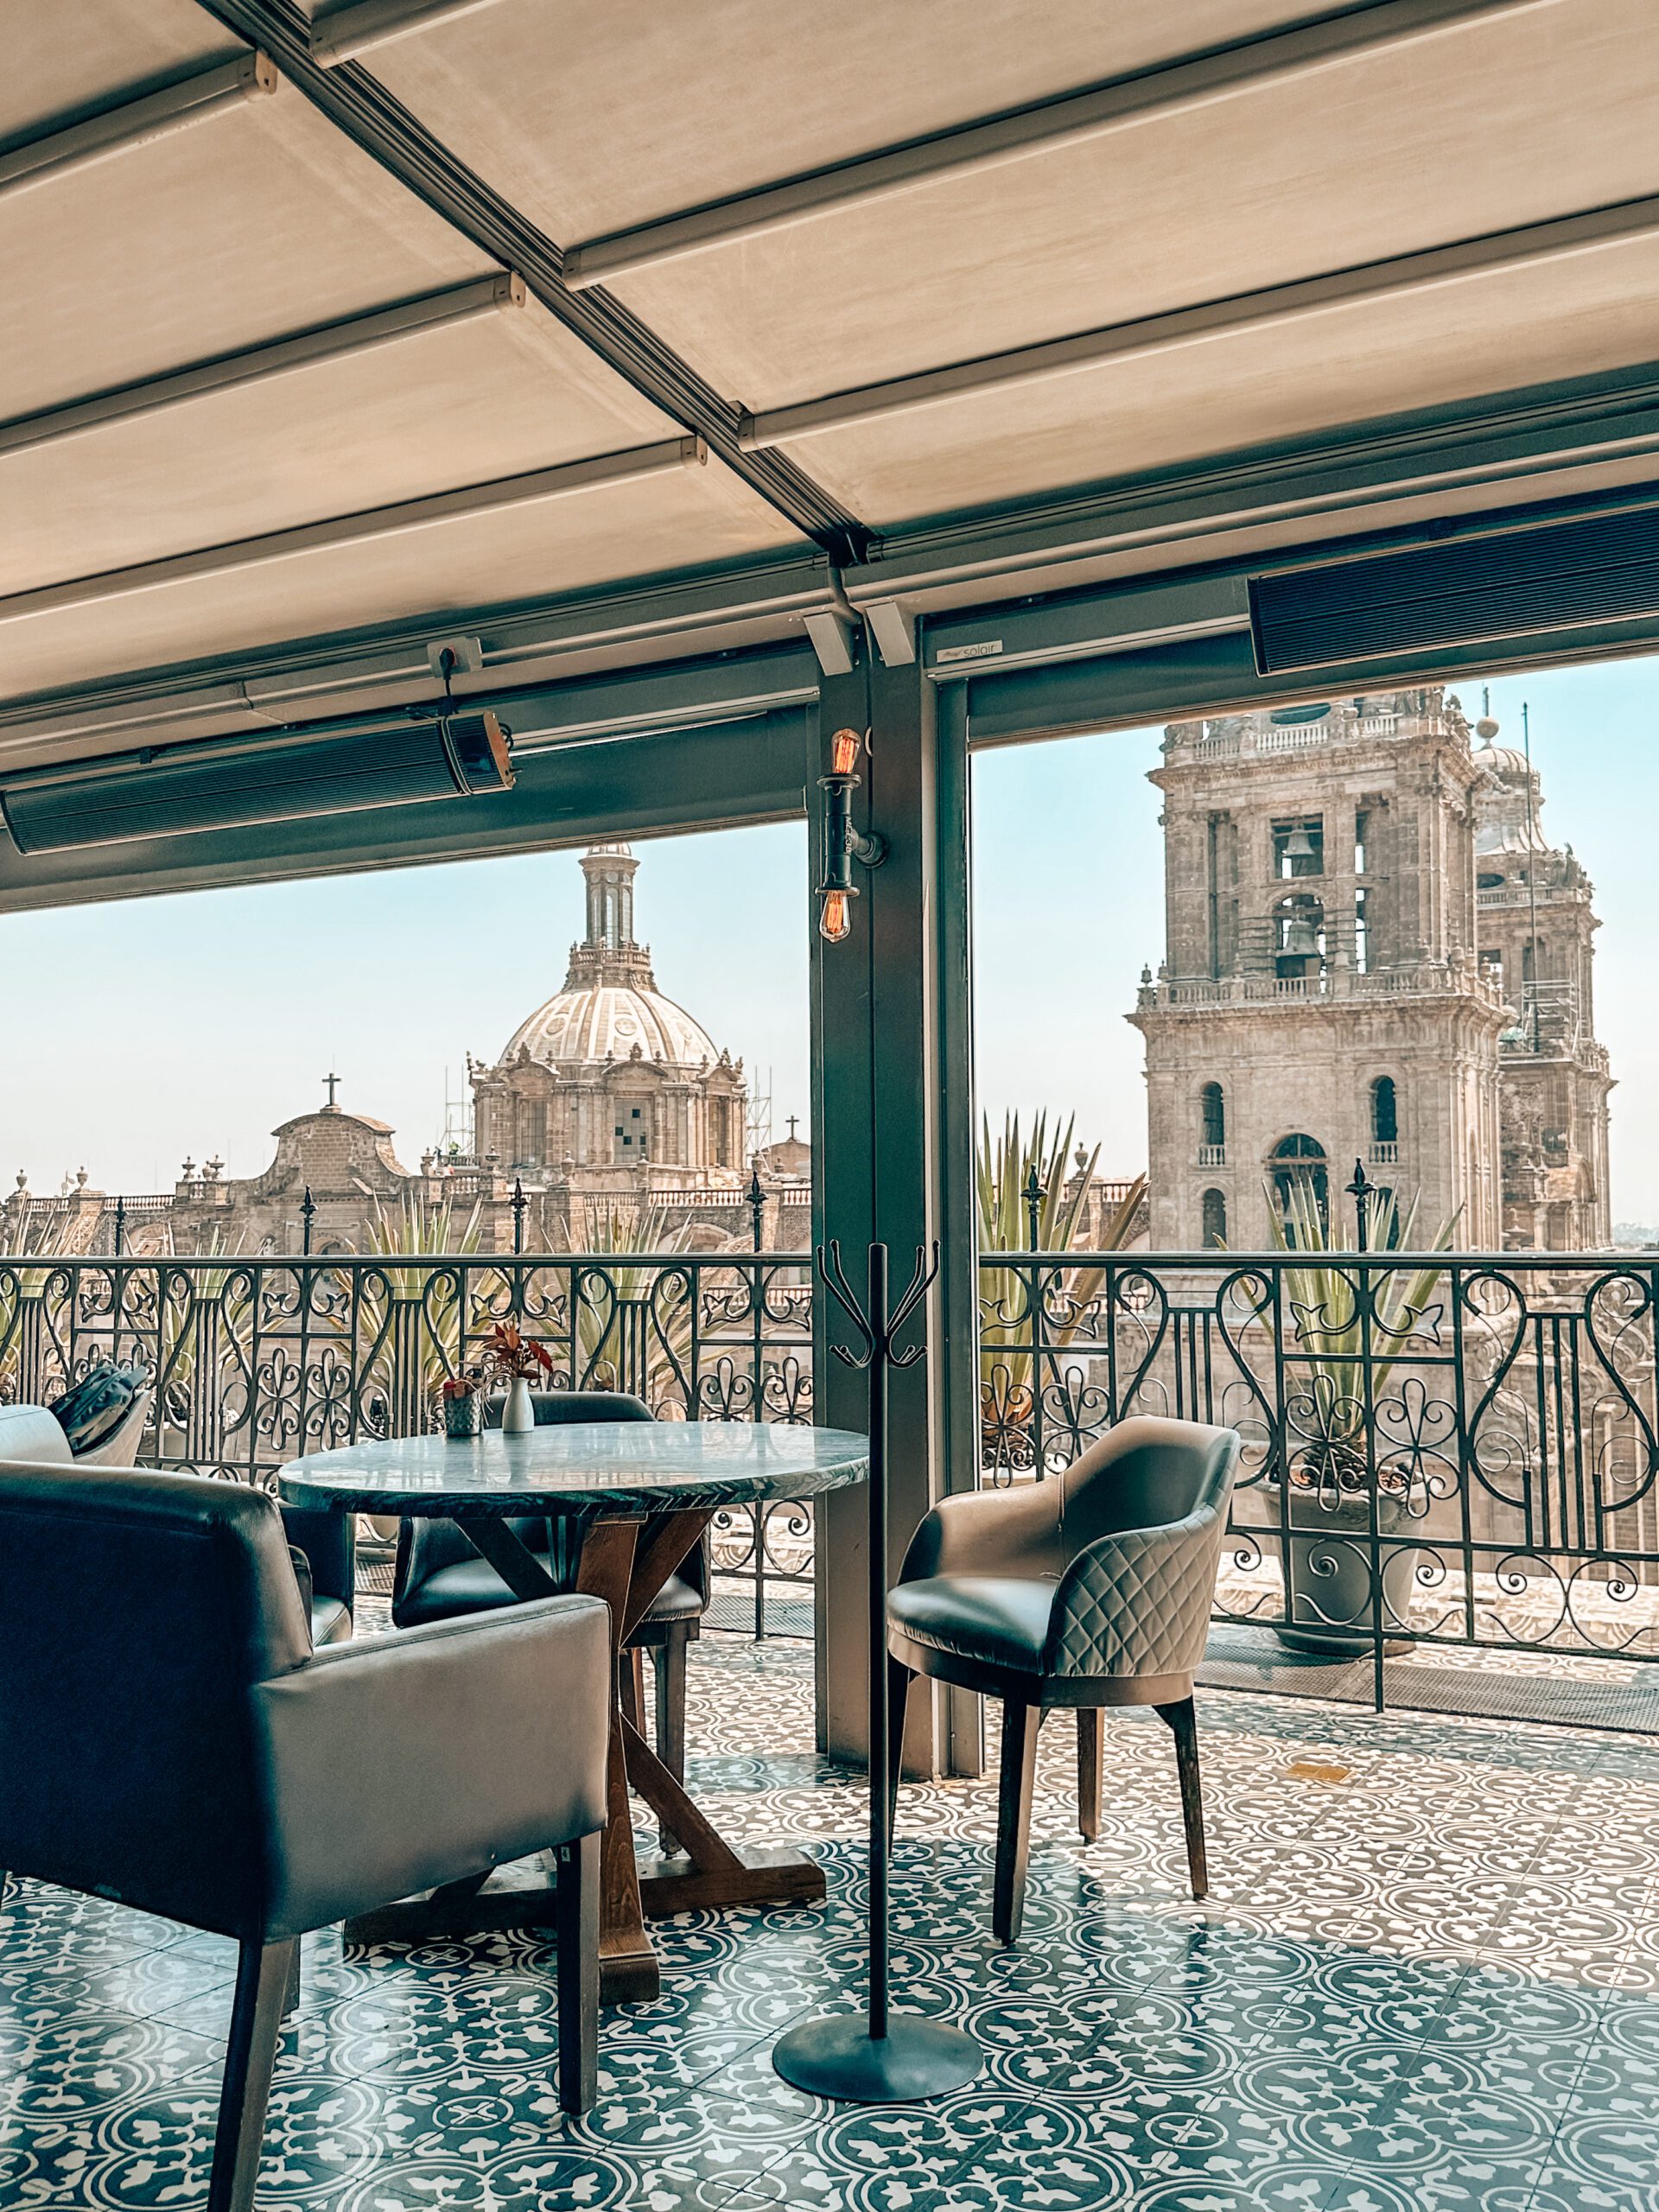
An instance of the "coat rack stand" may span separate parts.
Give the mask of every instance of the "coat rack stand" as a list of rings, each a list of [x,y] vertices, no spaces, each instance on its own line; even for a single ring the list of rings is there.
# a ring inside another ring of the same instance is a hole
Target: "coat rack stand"
[[[838,1243],[817,1250],[817,1268],[833,1299],[852,1324],[863,1349],[833,1346],[836,1355],[869,1376],[868,1583],[869,1618],[869,1954],[868,2012],[823,2015],[791,2028],[773,2048],[774,2068],[785,2082],[808,2093],[854,2104],[879,2105],[928,2100],[963,2086],[979,2075],[984,2060],[976,2041],[958,2028],[890,2008],[889,1884],[891,1850],[888,1714],[885,1660],[887,1584],[887,1385],[890,1369],[910,1367],[923,1357],[925,1344],[893,1349],[938,1272],[939,1255],[918,1249],[913,1280],[893,1309],[889,1306],[887,1246],[878,1242],[868,1248],[867,1305],[862,1306],[843,1273]]]

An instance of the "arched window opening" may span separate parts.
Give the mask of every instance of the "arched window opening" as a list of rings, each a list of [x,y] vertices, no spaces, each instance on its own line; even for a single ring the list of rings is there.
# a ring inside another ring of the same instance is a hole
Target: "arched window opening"
[[[1304,1133],[1294,1133],[1281,1140],[1269,1160],[1269,1178],[1287,1243],[1295,1249],[1322,1249],[1328,1240],[1329,1183],[1325,1153],[1315,1140]]]
[[[1226,1137],[1224,1095],[1223,1087],[1217,1081],[1204,1084],[1200,1090],[1202,1164],[1218,1165],[1224,1163]]]
[[[1218,1189],[1213,1187],[1205,1189],[1202,1195],[1201,1241],[1205,1249],[1217,1249],[1225,1246],[1227,1233],[1227,1213],[1225,1194]]]
[[[1375,1145],[1394,1147],[1398,1141],[1398,1104],[1395,1081],[1389,1076],[1381,1076],[1372,1083],[1370,1092],[1371,1138]]]

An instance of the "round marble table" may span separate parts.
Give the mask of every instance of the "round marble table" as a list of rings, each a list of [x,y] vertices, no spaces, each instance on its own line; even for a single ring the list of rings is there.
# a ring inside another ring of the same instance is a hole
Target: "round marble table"
[[[868,1440],[854,1433],[779,1424],[642,1422],[547,1425],[518,1435],[490,1430],[464,1442],[431,1436],[374,1440],[306,1456],[283,1467],[277,1482],[286,1503],[344,1511],[449,1519],[523,1601],[575,1589],[608,1600],[615,1648],[610,1764],[610,1815],[601,1855],[601,1993],[610,2003],[650,1999],[660,1984],[645,1918],[739,1903],[813,1902],[824,1895],[823,1872],[803,1853],[776,1847],[736,1847],[720,1835],[647,1743],[622,1647],[720,1509],[757,1501],[804,1498],[864,1481],[868,1471]],[[486,1873],[351,1923],[353,1941],[420,1941],[509,1925],[539,1925],[551,1918],[551,1890],[537,1886],[486,1891]],[[677,1849],[642,1866],[636,1858],[629,1790],[644,1797]],[[509,1518],[549,1517],[547,1566],[507,1525]]]

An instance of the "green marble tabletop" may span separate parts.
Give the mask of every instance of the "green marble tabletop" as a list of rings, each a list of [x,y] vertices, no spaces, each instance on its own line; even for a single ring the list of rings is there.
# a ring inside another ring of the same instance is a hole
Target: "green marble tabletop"
[[[445,1517],[554,1515],[607,1507],[634,1513],[708,1510],[760,1499],[805,1497],[861,1483],[868,1474],[868,1440],[855,1433],[794,1425],[669,1421],[551,1424],[512,1435],[493,1430],[461,1441],[434,1435],[372,1440],[308,1455],[284,1465],[277,1477],[281,1497],[291,1504],[372,1514]]]

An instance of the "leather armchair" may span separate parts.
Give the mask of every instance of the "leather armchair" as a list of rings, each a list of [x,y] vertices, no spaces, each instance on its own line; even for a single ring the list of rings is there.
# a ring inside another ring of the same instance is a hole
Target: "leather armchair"
[[[153,1395],[148,1388],[137,1392],[115,1430],[91,1450],[76,1456],[60,1425],[48,1408],[35,1405],[0,1405],[0,1467],[14,1459],[86,1466],[130,1467],[134,1465]]]
[[[355,1522],[349,1515],[284,1507],[281,1510],[294,1567],[309,1615],[312,1643],[317,1647],[346,1640],[353,1632],[355,1602]],[[0,1406],[0,1473],[16,1465],[60,1465],[66,1468],[130,1469],[150,1395],[141,1392],[116,1433],[92,1452],[76,1458],[60,1424],[48,1408],[33,1405]]]
[[[678,1780],[684,1780],[687,1646],[699,1633],[709,1592],[709,1558],[705,1539],[668,1580],[630,1640],[631,1679],[627,1683],[636,1726],[642,1726],[643,1687],[642,1650],[650,1650],[654,1663],[657,1753]],[[518,1602],[493,1567],[480,1559],[454,1525],[440,1520],[405,1519],[400,1529],[392,1603],[392,1619],[398,1627],[479,1613]],[[550,1391],[531,1393],[537,1424],[650,1421],[654,1418],[643,1401],[631,1394],[605,1391]],[[560,1542],[561,1531],[543,1519],[518,1518],[506,1524],[548,1567],[550,1543]],[[499,1426],[500,1408],[493,1403],[486,1409],[490,1426]]]
[[[353,1633],[355,1605],[356,1524],[353,1515],[324,1510],[283,1506],[279,1507],[284,1531],[308,1607],[313,1645],[318,1648],[347,1640]]]
[[[1056,1478],[946,1498],[924,1519],[912,1541],[887,1606],[892,1768],[888,1788],[896,1789],[906,1695],[914,1674],[998,1697],[1004,1707],[993,1923],[999,1941],[1016,1941],[1023,1910],[1038,1731],[1046,1714],[1058,1706],[1078,1710],[1079,1825],[1085,1842],[1097,1837],[1103,1776],[1102,1707],[1152,1705],[1174,1732],[1192,1894],[1202,1898],[1207,1887],[1192,1678],[1205,1650],[1229,1498],[1241,1446],[1236,1431],[1142,1416],[1122,1422]]]
[[[532,1853],[557,1848],[559,2094],[566,2110],[585,2110],[594,2099],[598,1993],[598,1840],[605,1818],[611,1655],[607,1606],[588,1597],[561,1597],[497,1616],[315,1651],[275,1502],[223,1480],[41,1466],[9,1469],[0,1491],[0,1866],[236,1939],[239,1957],[208,2212],[248,2212],[276,2041],[299,1938],[307,1931]]]

